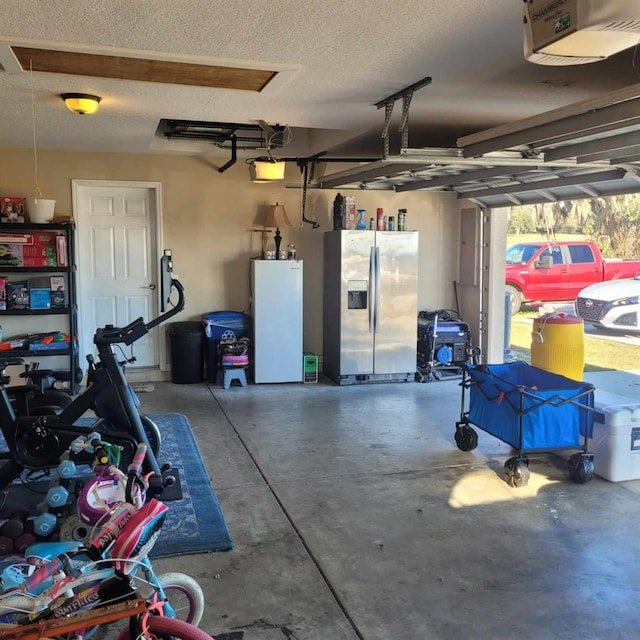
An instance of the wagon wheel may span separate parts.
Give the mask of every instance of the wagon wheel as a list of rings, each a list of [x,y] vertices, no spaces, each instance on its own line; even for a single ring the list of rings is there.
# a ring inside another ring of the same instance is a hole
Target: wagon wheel
[[[592,460],[580,454],[574,454],[569,458],[568,465],[569,478],[575,483],[580,484],[584,484],[588,482],[593,478],[594,470],[594,465]]]
[[[470,451],[476,448],[478,444],[478,437],[476,431],[469,426],[463,423],[456,423],[455,440],[458,448],[463,451]]]
[[[516,488],[527,486],[530,476],[530,471],[528,465],[528,460],[525,458],[509,458],[504,465],[506,483],[510,486]]]

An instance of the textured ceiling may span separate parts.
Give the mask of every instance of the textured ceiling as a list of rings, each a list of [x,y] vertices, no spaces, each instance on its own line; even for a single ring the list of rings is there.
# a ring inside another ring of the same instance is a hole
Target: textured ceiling
[[[384,110],[374,104],[428,75],[434,82],[414,94],[410,112],[409,146],[455,147],[457,138],[609,92],[639,81],[629,50],[600,63],[573,67],[541,67],[523,60],[521,0],[327,0],[303,3],[298,0],[271,0],[262,3],[246,0],[105,0],[95,3],[61,0],[3,0],[0,36],[0,147],[28,147],[32,145],[31,81],[33,86],[38,147],[44,148],[143,153],[224,154],[208,143],[167,140],[157,131],[162,118],[244,123],[260,120],[289,126],[295,131],[287,155],[309,155],[319,151],[380,157]],[[48,73],[20,73],[8,49],[9,44],[186,62],[277,70],[279,74],[262,92],[255,92]],[[103,97],[98,114],[79,117],[66,110],[58,95],[65,92],[87,92]],[[393,123],[398,122],[402,104],[396,104]],[[391,129],[392,149],[399,146]]]

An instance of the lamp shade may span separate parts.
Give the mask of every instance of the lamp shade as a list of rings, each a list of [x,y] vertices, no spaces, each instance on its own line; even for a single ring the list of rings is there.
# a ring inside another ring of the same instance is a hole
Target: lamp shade
[[[285,163],[284,161],[277,161],[256,159],[251,162],[250,167],[251,178],[253,182],[257,182],[261,183],[284,179]]]
[[[265,219],[265,227],[291,227],[292,225],[287,216],[284,206],[277,203],[274,205],[268,206]]]
[[[97,109],[101,98],[93,95],[76,93],[67,93],[61,95],[61,97],[70,111],[81,115],[94,113]]]

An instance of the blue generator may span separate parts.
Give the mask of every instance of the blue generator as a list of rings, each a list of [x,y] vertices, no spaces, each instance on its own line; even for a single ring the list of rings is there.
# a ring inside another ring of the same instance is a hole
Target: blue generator
[[[455,311],[448,310],[420,311],[418,315],[417,369],[423,380],[429,382],[444,376],[461,375],[462,367],[469,359],[468,350],[471,345],[471,337],[469,325],[460,318]]]

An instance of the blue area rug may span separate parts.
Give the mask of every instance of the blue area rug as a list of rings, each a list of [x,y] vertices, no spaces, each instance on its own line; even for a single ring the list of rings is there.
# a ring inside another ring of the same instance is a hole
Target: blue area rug
[[[158,539],[150,555],[154,558],[231,549],[233,545],[221,507],[209,478],[187,418],[183,414],[170,413],[166,414],[153,414],[149,416],[158,426],[162,435],[162,444],[159,459],[162,463],[167,462],[179,471],[183,496],[181,500],[167,502],[169,510]],[[28,487],[18,480],[0,494],[3,518],[15,507],[26,506],[35,514],[35,505],[42,500],[49,482],[41,482]],[[90,425],[91,420],[83,419],[78,423]]]

